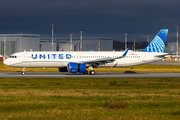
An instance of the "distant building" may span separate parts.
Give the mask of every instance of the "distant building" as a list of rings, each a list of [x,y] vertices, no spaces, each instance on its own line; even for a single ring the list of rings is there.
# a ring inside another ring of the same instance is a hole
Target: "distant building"
[[[88,51],[92,50],[94,51],[98,51],[98,43],[100,39],[100,51],[112,51],[113,49],[113,42],[112,38],[100,37],[83,37],[82,40],[82,51]],[[61,51],[62,48],[65,51],[70,51],[70,38],[55,38],[54,41],[54,50]],[[80,51],[80,38],[72,38],[72,51]],[[49,50],[48,46],[52,47],[51,46],[52,42],[51,39],[40,39],[41,49],[41,51],[44,51],[45,46],[47,46],[46,49],[48,48]],[[56,49],[55,47],[56,44]]]
[[[32,50],[33,51],[52,51],[52,42],[51,38],[44,39],[44,38],[41,39],[39,34],[0,34],[0,53],[3,57],[4,53],[4,36],[6,36],[6,55],[9,56],[14,53],[17,52],[21,52],[25,50],[28,51]],[[92,50],[94,51],[98,51],[98,46],[100,40],[100,51],[112,51],[113,49],[113,42],[112,38],[100,37],[83,37],[82,40],[82,51],[88,51]],[[61,51],[62,48],[65,51],[70,51],[70,38],[55,38],[53,44],[53,51]],[[80,51],[80,37],[78,38],[72,38],[72,51]]]
[[[94,51],[98,51],[98,43],[100,39],[100,51],[112,51],[113,49],[113,40],[111,38],[101,37],[83,37],[82,40],[82,51],[88,51],[92,50]],[[59,38],[55,40],[59,41],[59,49],[63,49],[67,51],[71,50],[70,49],[70,40],[67,38]],[[80,51],[80,38],[72,38],[72,50],[75,51]]]
[[[14,53],[17,52],[23,51],[25,50],[29,51],[31,49],[35,51],[38,51],[39,49],[39,47],[40,35],[36,34],[0,34],[0,54],[3,55],[4,55],[4,36],[6,36],[6,55],[9,56]]]
[[[40,51],[52,51],[52,40],[48,38],[46,39],[40,39],[39,50]],[[57,42],[55,41],[53,41],[53,51],[57,51]]]
[[[166,44],[164,52],[168,53],[172,55],[176,55],[177,47],[177,42],[166,42]],[[180,56],[180,43],[178,43],[179,47],[178,45],[178,53]]]

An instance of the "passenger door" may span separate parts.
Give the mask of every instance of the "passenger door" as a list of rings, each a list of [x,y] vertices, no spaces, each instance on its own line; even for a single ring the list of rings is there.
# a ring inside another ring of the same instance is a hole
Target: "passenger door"
[[[27,57],[25,52],[23,52],[22,55],[22,62],[26,62],[27,61]]]

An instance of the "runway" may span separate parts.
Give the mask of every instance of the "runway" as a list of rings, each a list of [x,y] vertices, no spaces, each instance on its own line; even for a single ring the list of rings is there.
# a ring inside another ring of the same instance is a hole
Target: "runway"
[[[38,73],[28,72],[24,75],[22,75],[18,72],[14,73],[0,73],[0,78],[58,78],[71,77],[88,78],[119,78],[128,77],[141,78],[145,78],[162,77],[176,77],[180,78],[180,73],[97,73],[94,75],[86,75],[80,74],[64,73]]]

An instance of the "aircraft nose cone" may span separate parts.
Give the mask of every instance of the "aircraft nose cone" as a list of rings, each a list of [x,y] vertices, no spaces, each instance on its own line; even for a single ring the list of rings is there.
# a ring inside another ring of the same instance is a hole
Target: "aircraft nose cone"
[[[7,63],[9,63],[7,59],[6,59],[2,62],[6,65],[10,65]]]

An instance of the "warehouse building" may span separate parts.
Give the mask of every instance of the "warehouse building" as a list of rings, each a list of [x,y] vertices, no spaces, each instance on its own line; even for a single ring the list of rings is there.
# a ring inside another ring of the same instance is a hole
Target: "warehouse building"
[[[48,38],[42,38],[44,39],[40,39],[39,50],[40,51],[52,51],[52,40]],[[58,51],[57,48],[57,42],[55,41],[53,41],[53,51]]]
[[[0,54],[3,55],[4,55],[4,39],[6,39],[6,55],[9,56],[14,53],[16,52],[20,52],[25,50],[29,51],[31,49],[35,51],[38,51],[39,49],[39,47],[40,35],[36,34],[0,34]]]
[[[99,50],[102,51],[112,51],[113,49],[113,40],[111,38],[101,37],[83,37],[82,42],[82,51],[88,51],[92,50],[94,51],[98,51],[98,44],[100,48]],[[64,49],[62,50],[69,51],[70,49],[70,42],[69,38],[57,38],[56,41],[58,42],[59,46],[59,50]],[[80,51],[80,38],[72,38],[72,51]]]
[[[32,50],[35,51],[52,51],[52,42],[51,38],[40,38],[40,35],[38,34],[0,34],[0,54],[3,55],[4,55],[4,39],[6,39],[6,53],[7,57],[16,52],[21,52],[25,50],[28,51]],[[112,38],[100,37],[83,37],[82,40],[82,51],[89,51],[91,50],[96,51],[100,50],[101,51],[112,51],[113,49],[113,42]],[[70,38],[55,38],[53,41],[53,51],[61,51],[62,49],[65,51],[70,51]],[[74,38],[73,36],[72,41],[72,51],[80,51],[80,38]],[[5,37],[6,35],[6,38]]]
[[[172,55],[176,55],[177,50],[177,46],[177,42],[166,42],[166,44],[164,52],[168,53]],[[178,52],[180,55],[180,43],[178,43],[179,44],[178,48]]]
[[[94,51],[98,51],[98,45],[100,45],[99,48],[100,46],[100,51],[112,51],[113,49],[113,40],[111,38],[101,37],[83,37],[82,42],[82,51],[88,51],[92,50]],[[65,51],[70,51],[70,38],[56,38],[53,43],[54,52],[55,51],[61,51],[63,49]],[[50,39],[46,39],[42,38],[44,39],[40,39],[40,47],[41,45],[40,51],[44,51],[51,50],[52,40]],[[72,51],[80,51],[80,38],[72,38]]]

